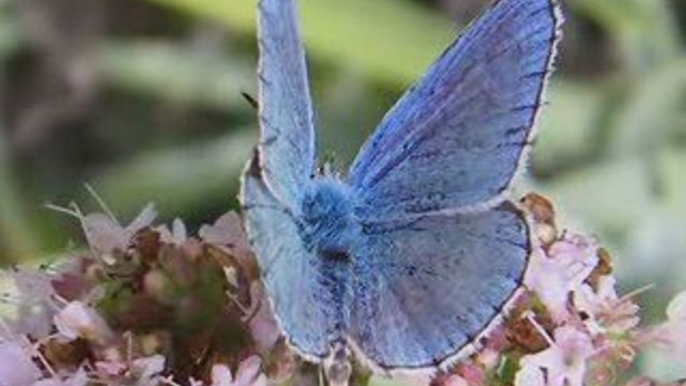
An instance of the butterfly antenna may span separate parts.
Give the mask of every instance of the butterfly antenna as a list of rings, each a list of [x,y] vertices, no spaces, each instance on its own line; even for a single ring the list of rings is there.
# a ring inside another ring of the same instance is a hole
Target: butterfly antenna
[[[258,102],[253,96],[246,92],[242,91],[241,90],[241,94],[246,101],[255,109],[259,109],[259,104]]]

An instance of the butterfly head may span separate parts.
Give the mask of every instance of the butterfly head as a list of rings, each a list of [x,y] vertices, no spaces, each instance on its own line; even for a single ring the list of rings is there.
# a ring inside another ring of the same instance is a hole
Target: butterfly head
[[[358,228],[357,222],[353,214],[355,202],[352,190],[345,183],[334,177],[325,175],[314,179],[308,184],[300,201],[299,214],[300,221],[299,226],[301,235],[309,248],[325,255],[337,255],[344,254],[349,250]]]

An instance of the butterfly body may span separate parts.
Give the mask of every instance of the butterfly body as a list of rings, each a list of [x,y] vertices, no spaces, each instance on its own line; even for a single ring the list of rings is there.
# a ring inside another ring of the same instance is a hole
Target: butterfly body
[[[308,249],[328,256],[348,254],[352,245],[357,238],[360,228],[358,220],[355,216],[355,192],[345,183],[334,176],[321,176],[311,180],[304,189],[303,195],[298,206],[299,210],[297,216],[301,235]]]
[[[533,247],[528,219],[507,194],[530,146],[546,80],[551,70],[561,21],[555,0],[499,0],[438,59],[425,76],[398,101],[363,147],[344,178],[330,172],[316,174],[315,135],[304,52],[293,0],[261,0],[259,8],[260,81],[259,112],[262,139],[244,174],[241,195],[249,238],[258,259],[264,282],[281,325],[291,344],[305,357],[318,363],[335,354],[333,348],[348,347],[383,370],[435,367],[465,353],[474,342],[496,324],[518,293]]]

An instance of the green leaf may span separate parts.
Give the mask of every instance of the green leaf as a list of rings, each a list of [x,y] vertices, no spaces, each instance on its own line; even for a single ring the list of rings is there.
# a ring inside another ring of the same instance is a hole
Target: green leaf
[[[557,179],[546,185],[541,186],[543,192],[551,197],[558,205],[561,224],[583,224],[588,225],[577,227],[591,233],[599,232],[605,240],[617,242],[626,236],[628,230],[637,224],[643,216],[655,207],[655,198],[651,188],[651,166],[642,159],[625,157],[610,160],[578,171]]]
[[[117,213],[134,212],[139,209],[142,203],[151,201],[156,203],[158,208],[170,210],[180,213],[200,207],[206,202],[212,200],[216,202],[227,201],[227,210],[230,204],[235,203],[235,199],[232,195],[237,191],[239,175],[257,140],[257,128],[251,128],[233,133],[206,143],[189,144],[179,148],[143,154],[124,163],[107,169],[93,182],[97,189]]]
[[[13,174],[5,138],[4,132],[0,126],[0,249],[0,263],[14,263],[28,259],[35,255],[35,243],[33,230],[29,224],[21,198],[22,197],[14,183],[16,179]]]
[[[103,82],[110,87],[140,94],[153,96],[172,101],[181,105],[199,105],[224,111],[237,108],[244,109],[249,106],[241,96],[241,91],[251,91],[256,89],[253,65],[243,60],[219,55],[204,55],[193,53],[191,49],[158,42],[146,41],[110,42],[101,47],[97,56],[98,70]]]
[[[672,145],[674,136],[680,133],[682,137],[685,133],[684,127],[679,124],[684,115],[683,108],[683,102],[686,97],[686,57],[681,57],[648,76],[642,78],[638,86],[632,89],[629,99],[621,109],[617,118],[616,129],[616,136],[610,145],[613,152],[618,155],[654,153],[661,146]]]
[[[642,352],[638,359],[639,367],[641,374],[661,381],[668,382],[677,379],[683,378],[686,373],[686,365],[681,357],[670,350],[666,350],[657,348],[648,348]]]
[[[385,378],[384,378],[376,376],[372,377],[370,381],[369,386],[409,386],[412,384],[410,383],[404,382],[401,380]]]
[[[680,51],[679,32],[668,1],[664,0],[574,0],[569,6],[578,8],[605,28],[619,44],[619,48],[623,58],[630,68],[643,73],[657,63],[663,63],[670,59]]]
[[[662,196],[665,208],[672,213],[676,213],[683,221],[686,226],[686,153],[683,149],[672,149],[661,152],[658,158],[659,167],[658,165],[659,175],[658,180],[659,184],[658,188]]]
[[[300,2],[302,11],[303,31],[309,54],[316,59],[359,69],[373,79],[392,84],[409,84],[422,74],[431,62],[439,56],[456,34],[450,27],[450,22],[411,2],[392,0],[311,0]],[[181,0],[149,0],[159,4],[176,8],[191,14],[215,20],[250,35],[256,35],[256,25],[257,1]]]
[[[4,60],[17,50],[24,42],[24,37],[21,33],[16,17],[9,14],[0,9],[0,60]]]
[[[554,81],[551,85],[546,99],[551,102],[545,106],[542,113],[536,146],[533,153],[536,169],[544,173],[549,173],[561,168],[569,168],[571,163],[577,162],[585,158],[594,148],[591,143],[595,136],[598,129],[598,123],[606,104],[606,96],[604,90],[597,85],[591,85],[566,81]]]

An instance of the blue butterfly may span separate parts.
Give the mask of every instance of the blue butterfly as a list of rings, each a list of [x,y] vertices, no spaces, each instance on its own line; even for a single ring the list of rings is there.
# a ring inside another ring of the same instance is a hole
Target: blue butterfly
[[[312,108],[303,46],[293,0],[261,0],[259,7],[259,118],[262,134],[256,153],[244,172],[241,196],[249,235],[278,318],[292,345],[305,357],[318,363],[332,354],[332,346],[350,347],[382,369],[420,368],[438,365],[462,354],[498,320],[519,289],[532,252],[531,231],[524,213],[507,197],[508,190],[533,139],[533,131],[547,77],[551,71],[561,21],[556,0],[499,0],[446,50],[425,76],[399,100],[358,154],[346,176],[318,171]]]

